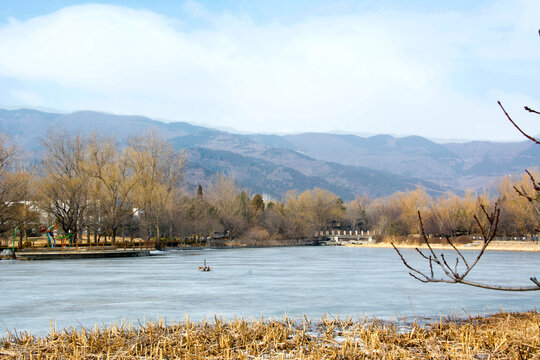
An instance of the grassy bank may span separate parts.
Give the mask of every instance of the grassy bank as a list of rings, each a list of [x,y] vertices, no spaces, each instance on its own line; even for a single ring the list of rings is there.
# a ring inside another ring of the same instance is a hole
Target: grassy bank
[[[399,237],[386,236],[378,241],[371,243],[344,245],[351,247],[392,248],[391,242],[398,248],[412,248],[428,249],[421,237],[417,236]],[[486,250],[491,251],[513,251],[540,252],[540,242],[522,241],[499,241],[493,240]],[[482,240],[474,240],[468,236],[463,236],[458,238],[453,238],[453,243],[459,250],[480,250],[482,246]],[[443,250],[454,250],[446,240],[447,239],[430,238],[430,244],[432,248]]]
[[[324,318],[317,322],[304,321],[296,322],[290,319],[249,321],[239,320],[227,321],[216,319],[210,322],[193,323],[189,321],[167,324],[163,321],[141,324],[135,326],[126,324],[92,329],[53,331],[46,337],[37,337],[27,334],[13,334],[0,340],[0,358],[5,359],[233,359],[362,359],[367,358],[408,359],[540,359],[540,314],[536,312],[522,313],[502,313],[487,317],[472,318],[465,320],[445,320],[424,325],[412,324],[407,332],[394,324],[375,320],[359,322],[346,319]]]
[[[536,252],[540,252],[540,244],[536,243],[529,243],[504,241],[494,241],[485,249],[488,251],[513,251]],[[348,247],[359,247],[382,248],[392,248],[391,243],[371,243],[373,244],[351,245],[344,245]],[[477,243],[473,243],[470,245],[456,245],[457,248],[461,250],[481,250],[481,244]],[[420,245],[399,243],[401,244],[394,244],[399,248],[408,248],[415,249],[413,248],[427,249],[426,245],[422,244]],[[453,250],[451,246],[442,244],[433,244],[432,248],[440,250]]]

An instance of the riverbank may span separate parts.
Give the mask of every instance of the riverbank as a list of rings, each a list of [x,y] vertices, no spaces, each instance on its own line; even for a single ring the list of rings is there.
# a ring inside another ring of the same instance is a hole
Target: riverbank
[[[533,252],[540,252],[540,243],[517,241],[494,241],[485,249],[488,251],[510,251]],[[363,244],[355,244],[345,245],[343,246],[350,247],[384,248],[392,248],[391,242],[385,242],[371,243],[367,242]],[[460,250],[480,250],[482,246],[482,242],[473,242],[468,244],[456,244],[456,247]],[[424,244],[398,243],[400,242],[394,244],[398,248],[405,248],[414,249],[414,248],[425,249],[429,248]],[[444,250],[453,250],[452,246],[445,244],[436,243],[431,245],[433,249]]]
[[[78,249],[72,248],[59,248],[51,249],[43,248],[25,249],[22,251],[16,251],[16,260],[48,260],[71,259],[103,258],[116,257],[133,257],[148,256],[152,254],[150,250],[114,248],[104,249],[91,249],[83,247]],[[318,244],[312,243],[289,243],[266,245],[238,243],[231,242],[224,245],[214,246],[182,246],[172,247],[169,249],[185,250],[220,249],[253,248],[274,248],[296,246],[315,246]],[[491,251],[539,252],[540,252],[540,243],[517,241],[493,241],[486,250]],[[345,243],[341,245],[345,247],[368,248],[392,248],[391,242],[365,242],[350,244]],[[425,244],[397,242],[396,247],[400,249],[429,249]],[[459,250],[480,250],[482,245],[480,241],[466,244],[455,244]],[[435,243],[430,246],[437,250],[446,250],[453,251],[451,245]],[[12,259],[6,256],[5,259]]]
[[[53,328],[47,337],[36,337],[27,333],[12,334],[0,340],[0,354],[3,359],[138,359],[145,358],[250,359],[254,358],[275,359],[293,358],[314,359],[374,358],[397,359],[453,358],[478,359],[536,359],[540,357],[540,314],[536,312],[521,313],[501,313],[486,317],[469,318],[465,320],[449,319],[422,325],[410,324],[405,330],[394,323],[376,320],[354,321],[350,319],[323,318],[316,322],[305,320],[299,322],[289,318],[281,320],[251,320],[237,319],[230,321],[217,319],[196,323],[188,321],[169,324],[163,321],[145,323],[135,327],[132,323],[78,330],[68,329],[57,332]]]
[[[46,249],[39,251],[35,249],[32,251],[28,251],[16,252],[15,257],[18,260],[32,261],[41,260],[56,260],[79,259],[115,258],[132,257],[150,256],[151,254],[150,250],[115,249],[107,250],[95,250],[83,249],[77,250],[73,249],[65,250]]]
[[[43,254],[47,253],[56,254],[65,254],[63,258],[69,258],[69,254],[84,254],[99,253],[110,254],[115,252],[122,253],[145,253],[150,250],[181,249],[195,250],[198,249],[223,249],[246,248],[266,248],[300,246],[315,246],[321,243],[316,239],[272,239],[262,240],[241,238],[239,239],[217,239],[194,242],[189,243],[178,240],[173,241],[162,239],[161,243],[153,239],[149,241],[139,238],[124,241],[119,238],[114,245],[111,241],[89,244],[87,239],[83,239],[80,243],[70,245],[67,241],[58,241],[55,248],[47,247],[47,239],[39,237],[37,238],[29,238],[25,245],[20,247],[18,242],[13,245],[0,247],[0,252],[3,250],[14,250],[17,255],[21,254],[24,258],[26,254],[32,253]],[[80,257],[92,257],[83,255]]]

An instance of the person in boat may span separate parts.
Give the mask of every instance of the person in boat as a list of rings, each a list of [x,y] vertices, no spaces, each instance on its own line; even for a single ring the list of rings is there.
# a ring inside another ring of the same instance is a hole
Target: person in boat
[[[201,268],[201,266],[198,267],[198,271],[205,271],[203,272],[211,271],[211,268],[210,267],[206,265],[206,260],[204,260],[204,264]]]

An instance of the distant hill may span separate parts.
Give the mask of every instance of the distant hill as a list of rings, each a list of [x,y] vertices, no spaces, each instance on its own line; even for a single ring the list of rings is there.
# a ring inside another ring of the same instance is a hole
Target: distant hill
[[[0,131],[7,134],[22,147],[34,151],[40,148],[39,140],[49,131],[53,130],[64,129],[84,133],[96,132],[124,139],[141,133],[152,128],[166,138],[194,133],[199,131],[212,130],[182,122],[166,123],[139,116],[122,116],[90,111],[81,111],[68,114],[59,114],[27,109],[13,110],[0,110]]]
[[[279,199],[289,190],[295,189],[301,191],[317,187],[326,189],[340,195],[344,199],[354,199],[355,193],[348,188],[331,183],[322,178],[314,176],[307,176],[289,167],[280,166],[267,161],[240,155],[227,151],[213,150],[201,148],[185,149],[185,154],[188,160],[184,173],[184,177],[189,189],[194,191],[198,184],[209,185],[213,180],[216,174],[220,173],[233,176],[240,187],[245,188],[257,193],[270,195],[274,198]]]
[[[440,187],[419,179],[408,178],[404,179],[389,173],[360,167],[346,166],[304,158],[308,161],[302,164],[302,168],[287,166],[285,160],[279,157],[279,149],[273,161],[250,156],[245,156],[229,151],[204,148],[192,148],[184,150],[188,160],[185,172],[185,178],[190,189],[194,190],[197,184],[208,184],[218,172],[233,176],[239,185],[254,192],[265,193],[279,199],[289,190],[295,190],[302,191],[316,187],[326,189],[335,193],[345,200],[352,200],[356,195],[367,194],[373,197],[381,196],[408,189],[413,189],[419,185],[424,186],[431,194],[439,194],[444,190]],[[321,169],[320,174],[316,174],[309,167],[305,167],[309,163],[314,164]]]
[[[296,135],[283,136],[289,143],[294,144],[294,149],[314,158],[326,160],[348,165],[362,166],[395,173],[406,176],[413,176],[443,183],[453,172],[455,168],[460,166],[460,157],[442,145],[418,136],[413,136],[402,138],[397,138],[387,135],[380,135],[364,138],[352,135],[317,134],[307,133]]]
[[[230,170],[225,172],[232,174],[239,180],[256,172],[257,166],[262,165],[272,168],[276,166],[282,171],[286,170],[289,181],[285,186],[275,186],[282,189],[281,194],[288,190],[295,189],[301,191],[318,186],[335,192],[344,199],[352,199],[357,194],[369,194],[373,196],[387,195],[396,191],[414,188],[419,185],[423,186],[432,193],[439,193],[444,190],[443,186],[433,184],[418,178],[396,176],[390,172],[355,166],[346,166],[336,163],[315,159],[293,150],[271,146],[254,141],[252,137],[220,132],[210,133],[204,132],[195,134],[176,137],[169,140],[176,149],[191,148],[203,148],[207,150],[206,155],[212,154],[208,151],[233,154],[249,159],[249,165],[238,168],[232,166],[234,162],[229,162]],[[254,177],[253,181],[247,181],[245,186],[253,189],[266,180]],[[270,169],[264,169],[260,173],[267,173]],[[274,181],[282,180],[273,176]],[[245,175],[246,170],[250,173]],[[217,169],[216,165],[211,167]],[[269,189],[264,191],[270,193]]]
[[[405,176],[412,176],[457,190],[478,189],[489,186],[501,176],[520,174],[525,169],[540,166],[540,147],[527,141],[511,143],[476,142],[440,144],[419,136],[412,136],[397,138],[387,135],[380,135],[364,138],[352,135],[316,134],[308,133],[296,135],[287,135],[283,137],[287,140],[289,148],[315,158],[350,165],[362,166],[391,172]]]
[[[15,110],[0,110],[0,131],[6,133],[22,147],[31,151],[40,151],[40,140],[50,129],[65,129],[84,133],[95,132],[116,136],[121,141],[152,128],[166,139],[177,149],[184,149],[189,161],[185,170],[185,181],[189,188],[201,183],[208,183],[216,173],[233,174],[240,185],[255,192],[267,193],[279,199],[287,190],[296,189],[301,191],[315,187],[325,188],[336,193],[345,200],[351,199],[357,194],[367,194],[373,197],[422,186],[434,195],[449,190],[458,192],[467,188],[480,189],[504,174],[519,174],[526,168],[539,165],[540,155],[539,147],[526,142],[507,143],[479,142],[440,144],[419,136],[397,138],[386,134],[367,137],[321,133],[309,133],[293,135],[241,135],[181,122],[166,123],[139,116],[121,116],[89,111],[84,111],[67,114],[50,113],[26,109]]]

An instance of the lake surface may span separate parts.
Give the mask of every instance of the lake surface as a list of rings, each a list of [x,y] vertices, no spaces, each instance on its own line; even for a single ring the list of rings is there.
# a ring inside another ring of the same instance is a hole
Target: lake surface
[[[437,318],[441,316],[490,313],[500,310],[521,311],[530,310],[540,306],[540,291],[515,293],[487,290],[452,284],[423,284],[411,278],[393,249],[326,247],[285,247],[281,248],[170,251],[162,256],[130,258],[21,262],[17,261],[0,261],[0,336],[5,336],[8,330],[30,331],[34,334],[44,335],[48,332],[52,319],[58,329],[66,327],[93,327],[95,323],[108,324],[112,322],[146,320],[164,317],[169,321],[183,321],[187,313],[192,321],[213,317],[215,313],[226,318],[241,317],[296,317],[302,314],[315,319],[324,314],[358,317],[375,317],[393,320],[400,318],[417,316]],[[532,276],[540,277],[540,253],[508,252],[487,252],[469,278],[477,280],[512,285],[533,285],[528,279]],[[406,249],[405,254],[412,264],[423,263],[414,252]],[[212,268],[211,272],[203,273],[196,270],[205,260]],[[465,252],[471,258],[476,252]]]

